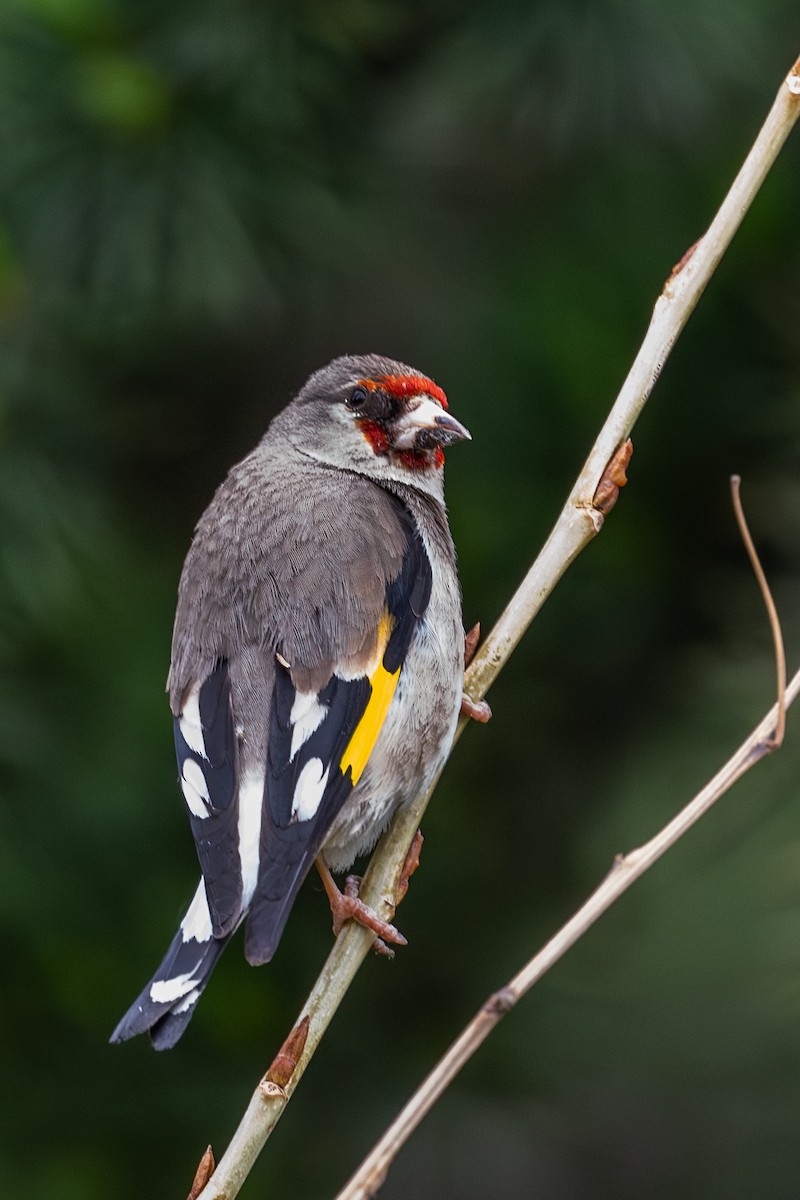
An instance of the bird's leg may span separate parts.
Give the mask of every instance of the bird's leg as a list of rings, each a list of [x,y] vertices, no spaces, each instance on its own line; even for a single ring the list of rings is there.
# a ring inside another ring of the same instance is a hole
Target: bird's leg
[[[395,893],[395,904],[399,905],[407,893],[410,878],[419,866],[421,850],[424,840],[421,830],[417,829],[403,864]]]
[[[386,956],[393,957],[393,951],[384,943],[388,941],[398,945],[407,945],[407,939],[391,924],[383,920],[359,898],[360,877],[353,875],[347,877],[344,891],[339,890],[322,855],[317,855],[316,865],[328,897],[333,917],[333,932],[337,937],[346,919],[354,919],[358,923],[372,930],[376,935],[373,947],[375,951]]]
[[[485,700],[475,701],[463,692],[460,709],[461,715],[482,723],[488,723],[492,715],[491,708]],[[480,623],[476,623],[469,632],[465,634],[465,650],[464,654],[465,668],[468,667],[475,653],[480,637]]]

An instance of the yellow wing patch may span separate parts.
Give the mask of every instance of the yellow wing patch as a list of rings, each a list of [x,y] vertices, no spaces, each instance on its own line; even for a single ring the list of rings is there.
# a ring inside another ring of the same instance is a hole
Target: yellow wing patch
[[[357,783],[367,763],[385,719],[400,676],[400,667],[391,675],[381,663],[394,623],[393,618],[386,612],[380,622],[378,636],[378,664],[370,675],[371,695],[364,712],[343,754],[340,768],[343,774],[351,767],[353,785]]]

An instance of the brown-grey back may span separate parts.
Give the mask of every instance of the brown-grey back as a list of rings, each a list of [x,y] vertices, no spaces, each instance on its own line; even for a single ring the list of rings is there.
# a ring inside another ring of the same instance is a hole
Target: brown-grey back
[[[306,668],[316,675],[361,650],[367,637],[373,637],[385,604],[386,585],[400,570],[407,537],[394,500],[383,488],[359,474],[320,467],[282,440],[276,444],[267,438],[229,474],[198,523],[182,574],[175,624],[169,688],[172,708],[177,712],[184,688],[210,671],[217,660],[254,650],[273,656],[277,650],[297,669]]]

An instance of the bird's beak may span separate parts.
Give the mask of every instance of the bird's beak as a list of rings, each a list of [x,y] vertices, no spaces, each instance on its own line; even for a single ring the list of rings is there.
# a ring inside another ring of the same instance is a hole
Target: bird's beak
[[[472,440],[469,431],[432,399],[425,397],[413,407],[409,409],[395,422],[391,445],[397,450],[423,450],[446,446],[458,440]]]

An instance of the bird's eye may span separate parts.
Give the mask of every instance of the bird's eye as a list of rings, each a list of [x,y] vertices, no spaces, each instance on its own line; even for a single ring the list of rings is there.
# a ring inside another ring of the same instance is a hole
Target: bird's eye
[[[355,387],[345,402],[347,407],[351,409],[356,409],[361,407],[366,401],[368,397],[368,392],[363,386]]]

